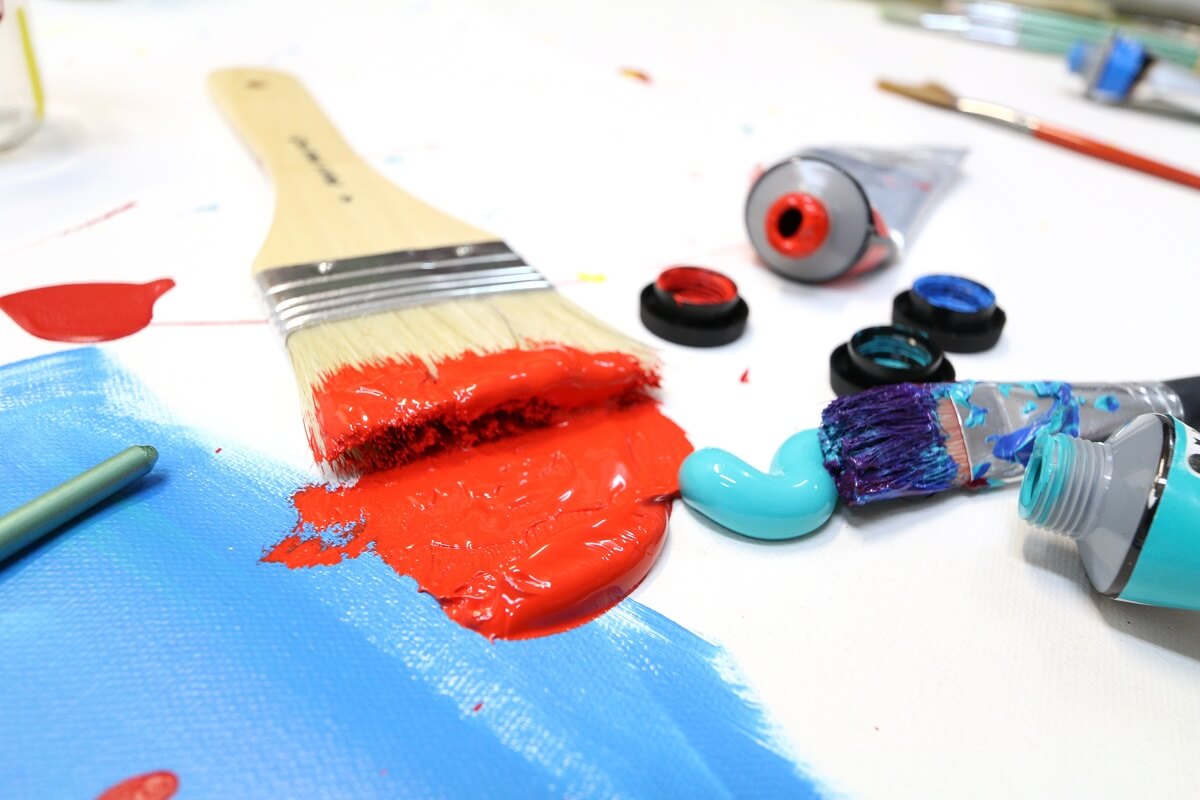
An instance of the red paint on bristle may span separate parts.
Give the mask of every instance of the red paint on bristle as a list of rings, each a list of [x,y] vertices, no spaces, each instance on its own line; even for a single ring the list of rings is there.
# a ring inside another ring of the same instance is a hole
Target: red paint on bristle
[[[362,476],[352,485],[331,490],[325,486],[309,486],[292,496],[299,518],[294,532],[272,548],[263,560],[298,567],[330,566],[372,552],[438,600],[448,617],[490,638],[518,639],[550,634],[582,624],[604,612],[631,592],[648,573],[661,547],[682,461],[692,449],[682,430],[663,415],[650,400],[618,409],[604,407],[578,412],[552,426],[468,448],[448,449],[415,463]],[[334,530],[336,538],[320,534]]]
[[[55,285],[32,289],[0,297],[0,309],[31,335],[50,341],[89,343],[118,339],[140,331],[150,323],[155,301],[176,285],[172,279],[162,279],[143,284],[117,283],[84,283]]]
[[[737,287],[733,280],[718,272],[700,267],[683,266],[667,269],[660,274],[656,281],[657,288],[668,294],[680,305],[715,305],[734,301],[737,297]]]
[[[102,793],[97,800],[167,800],[175,795],[179,785],[179,780],[173,772],[163,770],[139,775],[125,780],[111,787]]]
[[[606,404],[620,406],[644,398],[650,388],[659,386],[659,375],[647,371],[636,356],[622,352],[588,353],[568,347],[548,345],[535,350],[511,350],[483,355],[468,353],[438,362],[436,377],[415,357],[359,367],[346,366],[326,378],[314,392],[316,423],[322,440],[309,440],[314,454],[342,469],[366,472],[389,468],[450,446],[465,447],[557,421],[576,410]]]

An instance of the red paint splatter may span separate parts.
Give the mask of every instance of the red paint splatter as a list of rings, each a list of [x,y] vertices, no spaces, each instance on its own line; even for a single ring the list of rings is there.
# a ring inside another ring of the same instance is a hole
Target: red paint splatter
[[[111,787],[99,796],[97,800],[167,800],[175,795],[179,785],[179,781],[176,775],[169,771],[156,771],[133,777]]]
[[[647,372],[638,357],[621,352],[587,353],[568,347],[547,346],[536,350],[513,350],[481,355],[471,353],[438,362],[436,376],[416,358],[398,359],[358,367],[349,365],[326,377],[313,396],[315,415],[309,422],[309,441],[315,458],[347,471],[369,472],[388,468],[450,445],[464,446],[555,422],[572,410],[594,406],[611,400],[630,401],[643,397],[647,386],[658,386],[659,376]]]
[[[217,447],[214,451],[215,454],[217,454],[221,453],[223,448],[219,447]]]
[[[597,617],[634,589],[647,574],[661,547],[681,461],[692,449],[681,429],[661,414],[654,403],[646,401],[623,407],[604,407],[577,413],[568,420],[498,441],[444,451],[423,461],[364,476],[352,486],[331,490],[324,486],[307,486],[292,497],[300,518],[294,531],[271,549],[263,559],[295,568],[332,565],[371,551],[437,599],[450,618],[491,638],[519,639],[559,632]]]
[[[739,379],[740,383],[745,384],[749,382],[749,369],[746,369],[741,375]]]
[[[132,209],[136,206],[136,201],[131,200],[98,216],[36,240],[9,252],[15,252],[34,247],[48,241],[74,234],[109,220],[118,215]]]
[[[631,67],[621,67],[620,74],[625,77],[631,78],[646,84],[652,84],[653,80],[649,74],[643,70]]]
[[[479,702],[473,706],[472,711],[475,712],[479,712],[484,706],[484,702]]]
[[[0,297],[0,309],[31,335],[51,341],[83,343],[107,341],[124,337],[140,331],[150,323],[154,302],[176,284],[170,279],[161,279],[144,284],[114,283],[91,283],[63,284],[32,289]]]

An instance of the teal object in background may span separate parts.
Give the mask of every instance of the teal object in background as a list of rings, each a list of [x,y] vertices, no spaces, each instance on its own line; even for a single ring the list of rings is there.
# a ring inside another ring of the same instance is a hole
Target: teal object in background
[[[1037,439],[1021,489],[1019,514],[1033,525],[1067,535],[1076,541],[1087,575],[1097,591],[1116,599],[1150,605],[1200,610],[1200,433],[1178,420],[1163,414],[1141,414],[1101,444],[1061,434],[1045,434]]]
[[[786,540],[807,534],[823,525],[833,513],[838,497],[833,479],[824,468],[821,449],[816,430],[806,430],[791,436],[776,452],[769,471],[765,474],[727,451],[715,448],[705,448],[692,453],[681,465],[679,478],[682,497],[686,503],[711,520],[735,532],[752,538],[768,540]]]
[[[1175,419],[1175,444],[1167,476],[1167,482],[1152,517],[1133,570],[1118,598],[1134,602],[1200,610],[1200,434]]]

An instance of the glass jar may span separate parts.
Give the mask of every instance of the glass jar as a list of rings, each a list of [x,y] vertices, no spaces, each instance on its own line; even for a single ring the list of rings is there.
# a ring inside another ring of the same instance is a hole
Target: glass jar
[[[26,0],[0,0],[0,149],[12,147],[24,140],[40,125],[44,115],[44,95],[33,46]]]

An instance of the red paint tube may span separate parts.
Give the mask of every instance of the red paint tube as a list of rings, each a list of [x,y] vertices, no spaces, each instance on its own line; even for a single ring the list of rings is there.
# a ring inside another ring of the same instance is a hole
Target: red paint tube
[[[754,181],[746,203],[746,221],[749,238],[762,261],[774,271],[796,281],[824,283],[869,272],[898,258],[924,213],[955,176],[965,151],[946,148],[929,148],[904,151],[890,151],[861,148],[811,148],[771,166]]]

